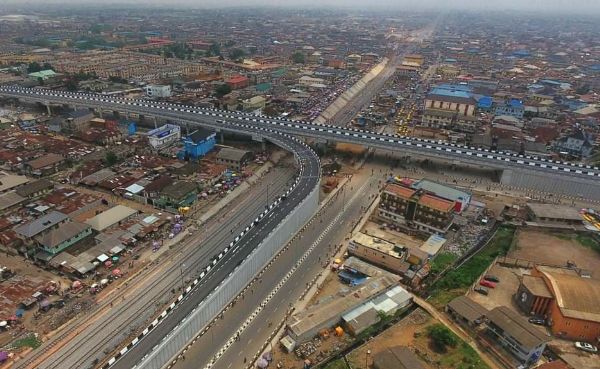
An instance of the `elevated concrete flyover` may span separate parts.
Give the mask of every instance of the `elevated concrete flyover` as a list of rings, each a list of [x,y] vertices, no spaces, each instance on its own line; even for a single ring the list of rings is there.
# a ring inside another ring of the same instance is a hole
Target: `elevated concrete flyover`
[[[14,97],[30,101],[46,101],[68,103],[80,103],[84,102],[90,106],[129,111],[147,116],[151,115],[174,120],[192,120],[198,124],[213,128],[225,127],[229,122],[242,121],[255,127],[268,127],[279,132],[333,142],[348,142],[394,152],[400,152],[416,157],[426,157],[448,159],[459,162],[508,172],[500,177],[505,184],[542,191],[551,190],[563,195],[582,197],[600,201],[600,169],[586,165],[555,161],[533,156],[521,155],[511,152],[496,151],[432,140],[386,134],[381,134],[353,128],[346,128],[323,124],[297,121],[280,118],[266,118],[240,112],[234,112],[141,100],[130,100],[100,95],[71,93],[56,91],[2,87],[0,91],[0,96]],[[547,183],[557,183],[550,188]]]

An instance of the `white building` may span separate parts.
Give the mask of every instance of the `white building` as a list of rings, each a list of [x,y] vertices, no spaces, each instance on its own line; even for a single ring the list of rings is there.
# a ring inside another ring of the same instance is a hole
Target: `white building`
[[[169,85],[148,85],[144,87],[144,89],[145,94],[149,97],[153,97],[161,98],[170,97],[172,94],[171,86]]]
[[[168,146],[175,142],[179,141],[181,137],[181,128],[178,126],[170,124],[167,124],[163,126],[155,129],[148,132],[148,139],[150,144],[153,148],[158,149]]]

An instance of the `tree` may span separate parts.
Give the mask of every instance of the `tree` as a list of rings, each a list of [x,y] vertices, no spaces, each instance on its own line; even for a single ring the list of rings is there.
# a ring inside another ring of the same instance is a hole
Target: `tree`
[[[300,64],[304,64],[305,62],[305,55],[301,52],[298,51],[292,54],[292,61],[295,63]]]
[[[231,50],[230,55],[231,59],[236,60],[243,58],[245,56],[245,52],[241,49],[237,48]]]
[[[33,73],[38,72],[42,70],[42,66],[38,63],[37,62],[33,62],[28,64],[27,71],[29,73]]]
[[[117,156],[114,152],[110,151],[108,151],[105,156],[105,161],[106,165],[111,166],[115,165],[118,161],[118,157]]]
[[[37,80],[37,82],[40,83],[38,84],[42,86],[44,85],[44,81],[42,77],[38,77]]]
[[[45,70],[53,70],[53,68],[51,64],[46,62],[47,63],[44,63],[42,67],[44,71]]]
[[[219,44],[215,42],[213,42],[209,48],[207,55],[208,56],[220,56],[221,54],[221,52]],[[211,55],[208,55],[209,54]]]
[[[230,86],[226,84],[221,84],[223,85],[219,85],[215,90],[215,95],[219,98],[220,98],[230,93],[232,90]]]
[[[427,334],[430,339],[432,344],[436,351],[441,352],[446,352],[448,347],[454,347],[458,344],[458,340],[456,336],[449,329],[443,325],[438,323],[428,327],[427,330]]]

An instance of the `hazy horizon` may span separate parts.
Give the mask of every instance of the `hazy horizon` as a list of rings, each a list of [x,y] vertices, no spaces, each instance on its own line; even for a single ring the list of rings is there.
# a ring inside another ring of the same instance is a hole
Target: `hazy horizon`
[[[108,8],[112,6],[134,6],[212,8],[243,7],[267,7],[271,6],[282,8],[350,8],[366,10],[391,9],[422,10],[446,10],[450,9],[465,10],[517,10],[547,12],[555,12],[582,13],[590,15],[600,15],[600,0],[531,0],[527,1],[519,0],[486,1],[476,0],[421,0],[417,2],[409,0],[370,0],[366,6],[364,0],[330,0],[326,1],[312,0],[171,0],[167,2],[163,0],[110,0],[99,3],[98,0],[4,0],[2,6],[7,7],[26,8],[39,5],[50,6],[84,6]]]

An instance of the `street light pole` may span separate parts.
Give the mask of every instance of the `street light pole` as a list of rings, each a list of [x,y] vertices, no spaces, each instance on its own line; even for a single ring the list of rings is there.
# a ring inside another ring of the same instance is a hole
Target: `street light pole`
[[[371,350],[367,350],[366,352],[365,359],[365,369],[368,369],[368,360],[370,353],[371,355]]]

